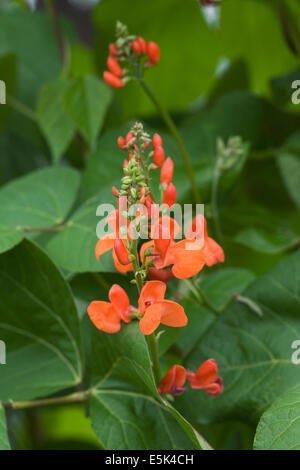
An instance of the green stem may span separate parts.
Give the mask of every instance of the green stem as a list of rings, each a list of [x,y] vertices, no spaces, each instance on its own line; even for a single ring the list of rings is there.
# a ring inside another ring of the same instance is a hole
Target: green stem
[[[148,336],[148,340],[152,358],[153,366],[153,371],[157,386],[160,382],[161,378],[160,366],[159,359],[157,342],[156,337],[154,333],[152,333],[152,334]]]
[[[218,315],[222,312],[221,311],[214,307],[212,303],[209,300],[206,295],[195,281],[193,278],[186,280],[186,281],[190,289],[194,294],[197,299],[201,301],[204,306],[205,306],[213,312]]]
[[[222,233],[220,224],[218,208],[218,189],[220,177],[219,165],[218,164],[218,158],[215,166],[212,185],[211,201],[212,215],[216,236],[219,242],[222,238]]]
[[[157,386],[160,382],[160,376],[161,376],[159,359],[157,343],[155,334],[153,333],[148,336],[148,342],[151,354],[152,360],[153,371],[155,379]],[[138,255],[137,244],[137,240],[133,239],[131,246],[131,252],[136,258],[132,261],[138,293],[140,294],[143,286],[143,281],[139,273],[140,272],[140,268]]]
[[[68,224],[60,224],[60,225],[49,227],[25,227],[24,230],[26,232],[41,232],[45,233],[58,232],[62,231],[66,226]]]
[[[28,118],[33,121],[37,121],[37,117],[36,113],[15,98],[9,95],[7,95],[7,104],[13,108],[15,110],[24,116]]]
[[[64,66],[66,63],[66,50],[64,38],[60,23],[58,14],[55,2],[55,0],[45,0],[45,5],[52,22],[55,35],[62,63]]]
[[[88,399],[91,394],[91,390],[86,391],[78,392],[68,395],[60,397],[54,398],[49,398],[37,400],[28,401],[12,402],[2,403],[2,406],[6,409],[12,409],[14,410],[31,408],[45,406],[82,402]]]
[[[190,181],[192,191],[194,199],[196,203],[200,203],[200,195],[197,186],[191,162],[190,157],[186,149],[183,141],[171,117],[168,113],[163,107],[153,93],[149,88],[141,77],[137,76],[137,79],[140,84],[161,115],[174,138],[177,143],[179,149],[181,154],[187,175]]]

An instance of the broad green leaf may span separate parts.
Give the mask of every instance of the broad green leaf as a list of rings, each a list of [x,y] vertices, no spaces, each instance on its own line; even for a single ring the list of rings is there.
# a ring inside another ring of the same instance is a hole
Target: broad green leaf
[[[273,254],[282,252],[290,249],[297,246],[300,242],[300,237],[294,234],[282,232],[273,232],[275,233],[268,232],[262,229],[254,228],[248,228],[238,233],[238,234],[235,238],[236,241],[252,249],[260,252]]]
[[[18,133],[19,129],[13,126],[2,135],[0,142],[0,183],[2,184],[10,180],[28,173],[42,167],[48,166],[49,163],[43,151],[42,151],[23,137]]]
[[[205,295],[215,308],[220,309],[224,308],[233,295],[236,293],[240,294],[255,278],[254,274],[249,270],[238,268],[222,268],[212,273],[208,273],[202,280],[200,278],[200,286]]]
[[[63,153],[66,151],[75,133],[75,126],[72,120],[65,110],[64,105],[64,96],[70,82],[60,79],[56,81],[48,83],[42,88],[39,94],[37,106],[38,121],[41,129],[51,149],[52,157],[54,162],[58,162]]]
[[[7,54],[15,54],[18,59],[18,98],[27,105],[33,107],[35,104],[37,93],[42,85],[50,80],[55,79],[60,73],[61,65],[56,41],[53,32],[53,27],[48,17],[44,13],[36,12],[30,15],[28,12],[16,11],[14,12],[1,12],[0,23],[0,56]]]
[[[10,450],[10,446],[8,438],[6,420],[5,413],[4,409],[3,409],[0,404],[0,450]]]
[[[97,136],[102,126],[107,108],[110,102],[112,94],[111,89],[101,80],[94,76],[85,75],[84,77],[78,78],[69,86],[64,96],[64,104],[66,111],[73,122],[75,127],[79,130],[85,139],[89,142],[90,146],[94,145]]]
[[[105,334],[93,328],[94,347],[93,352],[93,396],[91,404],[92,425],[103,447],[110,449],[182,449],[209,448],[208,444],[201,438],[176,410],[162,400],[157,392],[152,373],[149,355],[145,337],[141,333],[137,321],[128,325],[124,325],[119,333],[113,335]]]
[[[299,189],[300,173],[300,134],[296,133],[291,137],[279,151],[277,155],[277,161],[284,183],[289,194],[291,198],[299,209],[300,205],[300,193]]]
[[[300,384],[298,386],[288,391],[275,400],[275,401],[262,416],[259,423],[255,437],[254,444],[254,450],[300,450]]]
[[[62,223],[70,210],[76,198],[80,182],[80,175],[76,170],[64,167],[57,168],[47,168],[36,171],[13,181],[7,184],[0,189],[0,218],[3,224],[8,226],[23,227],[48,227]]]
[[[81,353],[81,340],[77,313],[71,291],[56,267],[44,252],[30,241],[24,240],[20,245],[0,256],[0,339],[6,343],[6,365],[1,366],[1,384],[0,397],[1,401],[18,400],[27,400],[50,394],[79,383],[82,375]]]
[[[47,244],[47,250],[54,261],[62,267],[70,271],[77,272],[99,271],[106,272],[114,272],[115,270],[111,251],[103,255],[98,263],[95,254],[95,247],[98,240],[96,233],[97,224],[100,222],[101,218],[95,215],[98,206],[101,202],[106,203],[100,196],[91,198],[78,208],[68,221],[64,229],[60,232],[52,237]]]
[[[300,253],[299,251],[279,262],[268,274],[253,282],[242,294],[259,306],[263,313],[261,318],[245,305],[234,303],[221,315],[195,346],[186,359],[186,367],[195,371],[203,361],[209,358],[215,358],[219,366],[219,374],[224,380],[224,392],[218,398],[210,397],[200,391],[192,391],[178,399],[179,409],[192,422],[209,422],[218,420],[235,419],[255,422],[261,414],[273,401],[280,394],[299,383],[299,379],[296,367],[291,361],[293,351],[292,344],[300,335],[299,299]]]
[[[12,248],[16,245],[21,242],[24,236],[24,232],[22,228],[16,227],[9,227],[0,225],[0,253],[2,253]]]

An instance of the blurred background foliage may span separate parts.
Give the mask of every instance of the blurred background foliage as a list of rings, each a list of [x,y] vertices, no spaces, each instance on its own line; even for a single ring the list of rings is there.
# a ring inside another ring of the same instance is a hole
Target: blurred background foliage
[[[48,11],[43,2],[0,0],[0,78],[7,84],[7,106],[0,106],[0,248],[3,252],[17,244],[25,236],[35,240],[59,267],[72,288],[85,330],[89,328],[85,323],[84,314],[88,301],[101,291],[97,270],[102,272],[106,286],[116,277],[110,255],[104,256],[100,266],[94,258],[96,216],[95,207],[101,202],[113,202],[111,187],[119,184],[122,156],[115,139],[125,132],[134,119],[142,120],[149,130],[159,130],[163,137],[165,150],[176,162],[174,179],[180,202],[191,202],[191,193],[178,150],[152,103],[134,81],[122,89],[113,92],[102,81],[109,43],[113,41],[116,19],[127,24],[130,32],[157,42],[161,49],[161,62],[147,73],[146,81],[165,108],[172,114],[191,156],[201,199],[206,205],[206,215],[210,223],[210,196],[216,157],[216,139],[240,135],[246,143],[244,157],[221,179],[219,205],[226,261],[224,270],[203,275],[203,287],[220,308],[234,292],[241,291],[258,276],[262,275],[299,246],[300,236],[299,206],[300,154],[300,106],[291,103],[291,82],[300,78],[300,37],[299,33],[300,3],[296,0],[223,0],[219,8],[202,8],[197,0],[151,0],[56,1],[64,36],[63,65]],[[9,430],[12,443],[18,448],[99,448],[83,409],[74,406],[28,413],[10,413]],[[233,420],[198,428],[216,448],[251,448],[255,427],[253,422],[245,423],[233,416]],[[186,345],[192,346],[193,339],[171,332],[162,335],[161,351],[168,351],[166,366],[176,357],[176,349],[168,349],[173,342],[187,354]],[[22,205],[17,194],[25,192],[33,209],[46,208],[42,217],[20,220]],[[193,322],[193,309],[202,310],[201,328],[205,331],[212,322],[211,313],[194,301],[190,309]],[[26,232],[25,227],[46,227],[54,224],[65,224],[59,233]],[[46,197],[52,187],[63,209],[57,214]],[[122,283],[129,287],[127,279],[119,276]],[[197,331],[194,339],[196,345],[201,332]]]

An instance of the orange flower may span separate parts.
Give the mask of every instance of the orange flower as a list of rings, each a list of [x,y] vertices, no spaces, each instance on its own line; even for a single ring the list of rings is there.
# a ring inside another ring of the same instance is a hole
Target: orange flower
[[[123,288],[116,284],[114,284],[109,291],[109,296],[110,302],[102,301],[92,301],[87,310],[91,320],[98,329],[108,333],[115,333],[119,331],[121,327],[121,320],[128,324],[131,320],[129,314],[136,310],[130,304],[129,299]]]
[[[159,393],[167,393],[172,395],[177,396],[181,394],[187,389],[183,387],[186,379],[186,371],[184,367],[179,365],[173,365],[169,370],[159,385],[158,388]]]
[[[189,371],[187,372],[188,378],[189,383],[191,388],[198,389],[204,389],[206,393],[214,396],[218,396],[223,390],[223,380],[217,375],[218,371],[218,367],[216,361],[213,359],[209,359],[202,364],[198,369],[196,373]]]
[[[97,260],[99,261],[101,256],[108,251],[113,250],[113,257],[115,266],[118,271],[122,273],[125,273],[134,269],[128,257],[129,262],[128,264],[124,264],[120,261],[116,251],[115,241],[118,240],[123,244],[123,254],[129,255],[129,250],[126,248],[124,242],[126,241],[123,239],[119,239],[120,222],[119,219],[119,210],[114,210],[107,219],[107,221],[113,232],[109,233],[105,235],[100,239],[98,241],[96,245],[95,252]],[[120,259],[124,262],[124,257]],[[116,246],[120,245],[119,241]],[[119,198],[118,202],[121,200]]]
[[[192,277],[198,273],[204,266],[204,265],[211,266],[219,262],[224,262],[224,252],[220,245],[207,235],[206,220],[201,214],[198,214],[193,221],[191,225],[185,233],[188,238],[177,243],[173,246],[170,254],[169,255],[173,262],[172,272],[175,277],[182,279]]]
[[[147,242],[142,245],[140,255],[143,261],[145,250],[147,249],[151,249],[151,254],[153,257],[153,264],[156,269],[161,269],[171,265],[173,262],[174,257],[171,248],[175,246],[174,238],[178,233],[180,229],[178,223],[173,219],[167,216],[163,216],[158,218],[156,224],[151,227],[150,237],[153,239]]]
[[[173,327],[182,327],[187,325],[187,319],[183,307],[175,302],[168,300],[164,300],[166,288],[166,284],[160,281],[148,281],[142,288],[139,299],[139,315],[143,316],[140,322],[140,329],[144,335],[148,335],[154,332],[160,324]]]

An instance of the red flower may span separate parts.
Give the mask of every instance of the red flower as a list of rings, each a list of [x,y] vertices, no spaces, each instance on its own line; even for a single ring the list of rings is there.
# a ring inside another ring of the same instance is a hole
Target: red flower
[[[110,55],[107,60],[107,65],[110,71],[111,72],[118,77],[120,77],[123,75],[123,71],[115,57]]]
[[[107,221],[113,231],[105,235],[100,239],[98,241],[96,245],[95,252],[97,260],[99,261],[101,256],[109,250],[113,250],[113,257],[115,266],[118,271],[124,273],[128,272],[133,270],[133,265],[129,260],[129,264],[124,264],[120,261],[115,249],[115,241],[120,238],[120,242],[123,243],[126,241],[120,237],[119,229],[120,231],[119,222],[119,210],[114,210],[107,219]],[[125,249],[128,257],[129,252],[125,246],[124,247],[123,254],[124,254]],[[120,256],[123,262],[126,258],[122,256]],[[117,200],[119,204],[122,198]],[[123,247],[119,247],[120,250]]]
[[[174,165],[173,160],[169,157],[167,157],[167,158],[164,162],[161,169],[160,180],[162,184],[164,184],[168,185],[172,181],[174,169]]]
[[[147,45],[147,54],[149,58],[149,62],[148,64],[149,66],[153,66],[157,64],[159,62],[160,58],[160,49],[157,43],[153,42],[154,41],[149,41]]]
[[[175,302],[168,300],[164,300],[166,288],[166,284],[160,281],[148,281],[142,288],[139,299],[139,315],[143,317],[140,321],[140,329],[144,335],[148,335],[154,332],[160,324],[173,327],[182,327],[187,325],[187,319],[183,307]]]
[[[182,279],[194,276],[196,274],[202,269],[204,265],[211,266],[219,262],[224,262],[224,252],[220,245],[211,238],[208,237],[205,218],[200,214],[198,214],[193,221],[191,225],[185,233],[188,238],[177,243],[173,250],[174,264],[173,269],[173,273],[175,277]]]
[[[163,203],[169,205],[167,206],[171,207],[175,204],[177,196],[177,192],[175,187],[173,183],[171,182],[170,182],[167,187],[164,193],[163,202]]]
[[[156,146],[161,146],[162,148],[162,140],[161,136],[157,133],[156,132],[153,136],[152,141],[153,148],[158,147]]]
[[[158,388],[159,393],[166,393],[174,395],[174,396],[182,394],[186,390],[183,386],[185,382],[186,378],[186,372],[185,368],[179,365],[173,365],[169,370],[159,385]]]
[[[109,296],[110,302],[102,301],[92,301],[87,310],[91,320],[98,329],[108,333],[115,333],[119,331],[121,327],[121,320],[128,324],[131,320],[129,316],[135,309],[131,306],[127,295],[123,288],[116,284],[114,284],[109,291]]]
[[[159,168],[162,164],[164,160],[165,153],[163,147],[162,147],[158,145],[156,147],[155,145],[153,157],[155,165]]]
[[[126,83],[125,81],[120,79],[119,77],[108,71],[105,71],[103,74],[103,78],[106,83],[111,86],[115,88],[119,88],[124,87]]]
[[[188,378],[189,383],[191,388],[196,389],[204,389],[206,393],[214,396],[218,396],[223,390],[223,383],[222,379],[218,375],[218,367],[216,361],[213,359],[209,359],[202,364],[198,369],[196,373],[189,371],[187,372]]]

